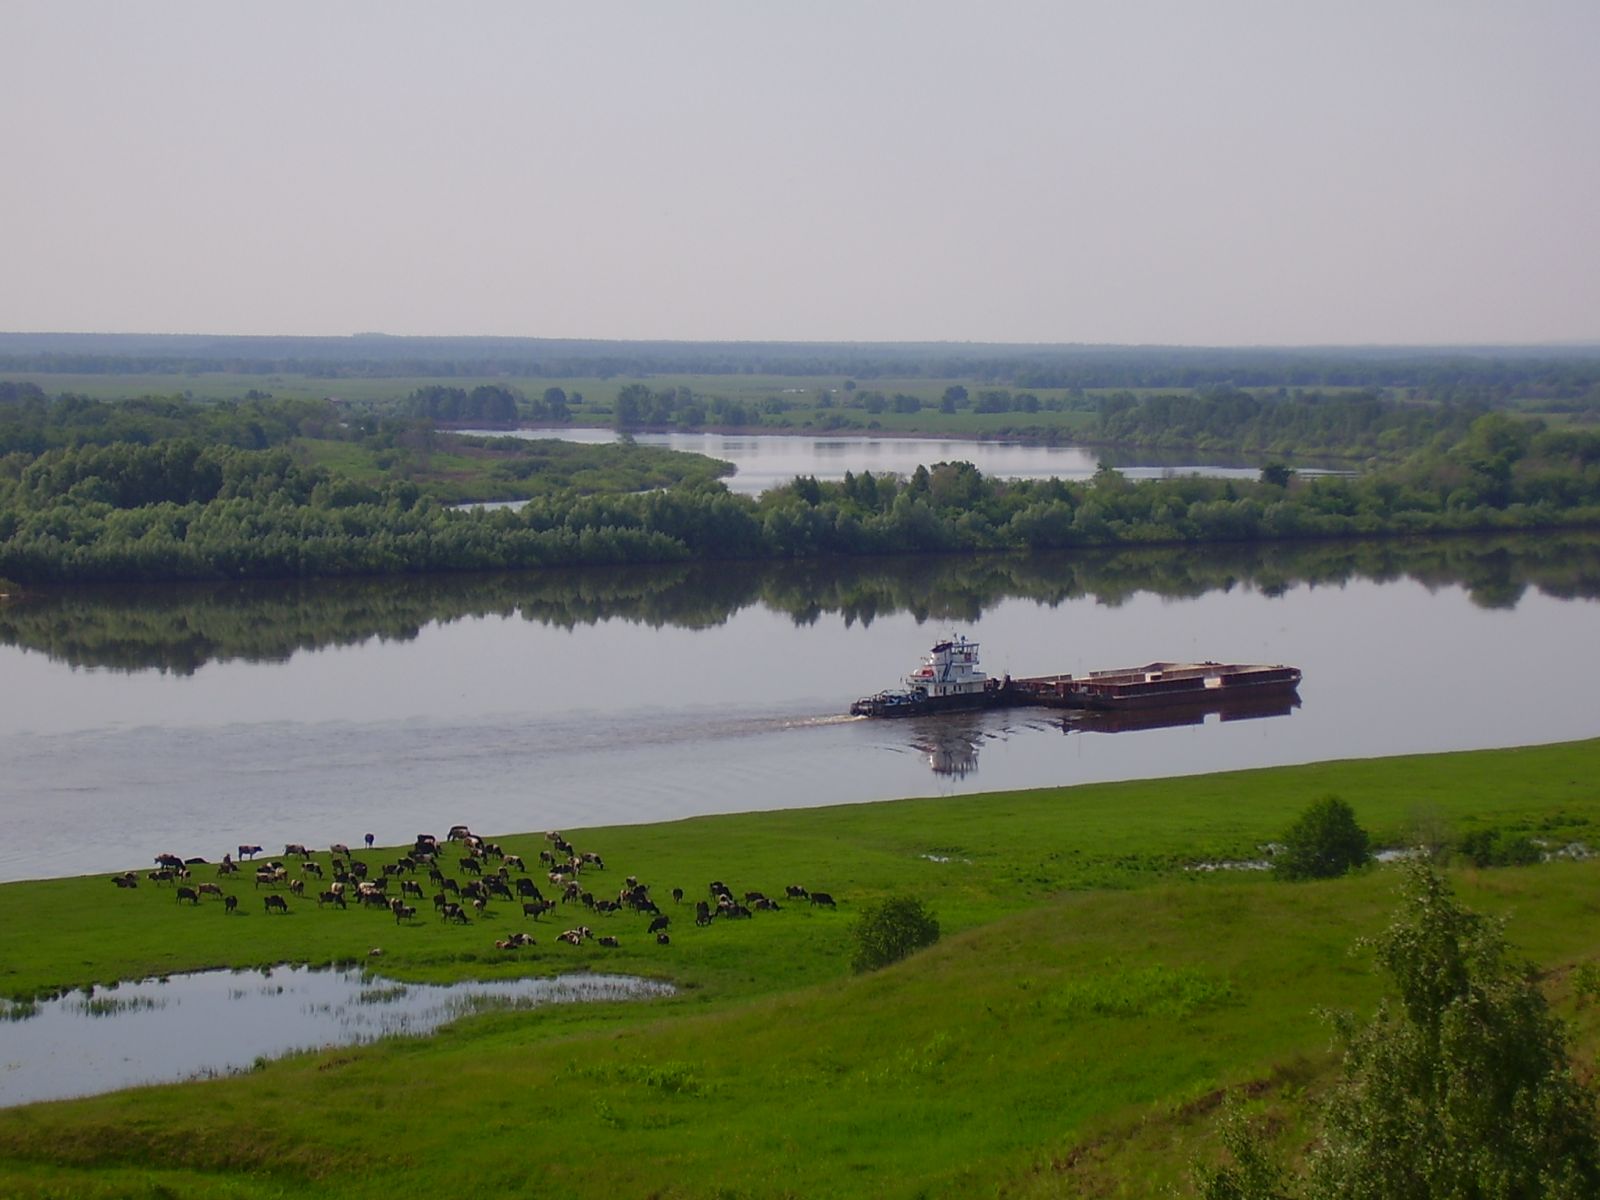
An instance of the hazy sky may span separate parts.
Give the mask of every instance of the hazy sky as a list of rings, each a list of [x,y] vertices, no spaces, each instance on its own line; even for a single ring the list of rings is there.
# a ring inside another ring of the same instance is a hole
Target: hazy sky
[[[1593,0],[1026,2],[426,3],[0,0],[0,149],[0,330],[340,334],[361,332],[691,339],[963,340],[1209,344],[1515,342],[1600,338],[1600,4]]]

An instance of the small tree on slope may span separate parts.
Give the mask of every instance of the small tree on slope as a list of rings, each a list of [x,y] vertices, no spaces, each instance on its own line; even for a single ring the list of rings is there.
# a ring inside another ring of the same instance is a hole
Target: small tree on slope
[[[1336,877],[1366,863],[1369,849],[1369,836],[1357,823],[1353,810],[1349,804],[1337,796],[1329,795],[1312,803],[1284,835],[1284,848],[1274,861],[1274,870],[1280,878],[1298,880]]]
[[[1297,1195],[1319,1200],[1567,1200],[1600,1196],[1600,1140],[1597,1136],[1595,1095],[1570,1073],[1564,1035],[1527,966],[1509,960],[1500,924],[1459,907],[1444,880],[1423,863],[1408,864],[1403,903],[1388,929],[1371,942],[1379,969],[1389,976],[1397,993],[1363,1026],[1346,1014],[1332,1018],[1345,1051],[1343,1077],[1327,1105],[1304,1187],[1290,1188],[1282,1171],[1262,1166],[1263,1147],[1229,1130],[1237,1167],[1201,1172],[1200,1193],[1209,1200],[1256,1200]]]

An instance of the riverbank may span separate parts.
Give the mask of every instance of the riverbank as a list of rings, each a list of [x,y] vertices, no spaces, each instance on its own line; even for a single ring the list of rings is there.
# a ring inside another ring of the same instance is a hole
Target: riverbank
[[[680,994],[648,1005],[474,1017],[433,1038],[303,1055],[233,1078],[0,1113],[0,1190],[9,1195],[219,1195],[374,1196],[461,1184],[514,1188],[537,1178],[577,1195],[947,1195],[980,1186],[1008,1195],[1073,1194],[1104,1186],[1153,1195],[1205,1144],[1218,1088],[1248,1082],[1291,1123],[1328,1068],[1316,1006],[1367,1008],[1376,987],[1347,949],[1384,922],[1394,882],[1383,869],[1324,885],[1281,885],[1254,873],[1193,869],[1256,857],[1313,798],[1337,792],[1382,845],[1496,830],[1562,845],[1600,842],[1600,740],[1524,749],[1330,763],[1174,779],[708,818],[565,833],[576,848],[600,852],[606,868],[581,877],[599,895],[637,874],[673,921],[662,947],[634,914],[578,917],[570,904],[536,923],[498,900],[466,925],[333,909],[288,896],[289,914],[268,914],[254,884],[233,885],[242,912],[228,917],[218,899],[179,904],[166,884],[118,890],[105,876],[1,886],[0,989],[9,995],[205,966],[362,958],[379,947],[385,974],[417,980],[595,968],[672,979]],[[1453,873],[1468,905],[1512,916],[1511,941],[1546,970],[1550,992],[1591,1053],[1598,1033],[1592,1010],[1575,1007],[1567,972],[1600,955],[1588,912],[1600,863],[1559,860],[1539,866]],[[848,975],[849,927],[865,903],[890,894],[916,894],[938,913],[946,938],[935,948],[871,977]],[[712,879],[778,896],[781,910],[697,928],[689,907]],[[556,945],[551,934],[581,920],[618,939],[617,948]],[[836,910],[784,900],[789,883],[833,893]],[[497,951],[492,942],[528,924],[539,943],[529,951]],[[534,834],[494,839],[530,862],[549,842]]]

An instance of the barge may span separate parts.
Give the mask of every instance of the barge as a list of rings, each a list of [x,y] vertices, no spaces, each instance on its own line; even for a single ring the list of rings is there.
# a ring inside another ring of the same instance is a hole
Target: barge
[[[936,643],[918,669],[905,677],[903,690],[888,690],[857,700],[850,708],[853,715],[873,717],[917,716],[962,709],[1032,706],[1112,712],[1188,706],[1208,708],[1242,702],[1255,704],[1278,699],[1298,702],[1297,689],[1303,675],[1299,668],[1281,664],[1233,664],[1214,662],[1153,662],[1140,667],[1096,671],[1080,676],[1068,675],[989,678],[978,666],[978,643],[954,636]]]

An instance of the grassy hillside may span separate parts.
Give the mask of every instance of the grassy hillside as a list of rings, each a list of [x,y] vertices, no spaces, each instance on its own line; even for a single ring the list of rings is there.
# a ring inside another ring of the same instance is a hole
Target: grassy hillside
[[[679,995],[647,1004],[489,1014],[462,1021],[436,1037],[297,1056],[239,1077],[0,1112],[0,1195],[385,1196],[467,1188],[593,1196],[1149,1195],[1183,1175],[1193,1150],[1206,1146],[1218,1088],[1246,1084],[1279,1109],[1289,1131],[1327,1071],[1327,1036],[1313,1009],[1370,1006],[1378,986],[1350,945],[1383,924],[1395,898],[1389,871],[1318,885],[1281,885],[1254,873],[1190,871],[1199,862],[1255,856],[1314,797],[1337,791],[1381,842],[1495,827],[1554,841],[1593,837],[1600,810],[1600,741],[1518,750],[1329,764],[1193,778],[715,818],[567,833],[608,864],[585,880],[600,895],[638,873],[675,921],[671,946],[656,946],[633,915],[585,919],[619,937],[619,949],[553,946],[550,932],[578,919],[565,909],[518,958],[491,943],[527,922],[500,903],[466,929],[294,902],[289,917],[267,917],[251,883],[234,884],[243,914],[226,918],[215,900],[193,910],[147,882],[127,893],[99,877],[0,887],[0,989],[14,997],[99,980],[211,965],[356,958],[381,944],[385,972],[408,978],[446,978],[596,966],[674,979]],[[1511,941],[1546,969],[1549,994],[1574,1017],[1586,1057],[1600,1031],[1590,1011],[1573,1006],[1565,972],[1600,955],[1600,865],[1568,862],[1454,875],[1467,905],[1511,916]],[[892,892],[920,895],[939,915],[947,936],[938,946],[873,976],[848,975],[849,926],[863,902]],[[699,930],[665,893],[679,885],[695,900],[712,878],[777,894],[791,881],[834,892],[839,912],[797,906]],[[542,838],[498,838],[531,860]]]

